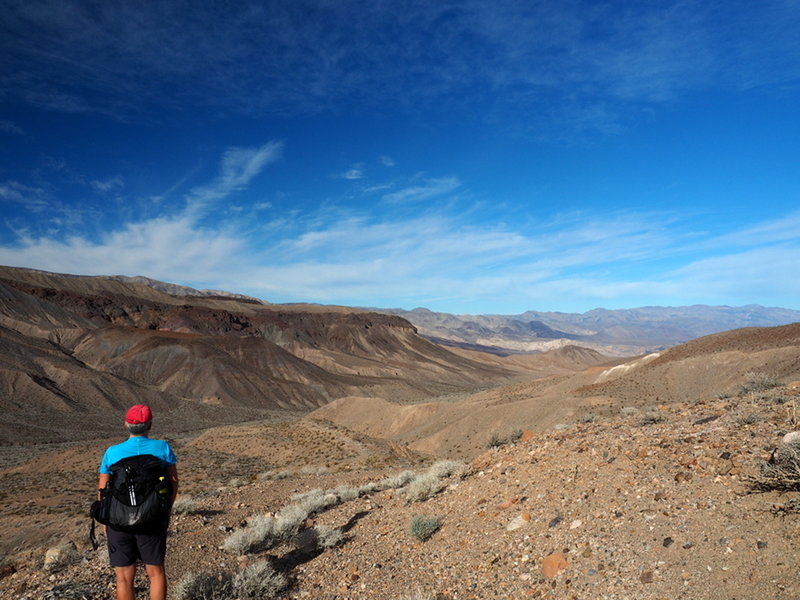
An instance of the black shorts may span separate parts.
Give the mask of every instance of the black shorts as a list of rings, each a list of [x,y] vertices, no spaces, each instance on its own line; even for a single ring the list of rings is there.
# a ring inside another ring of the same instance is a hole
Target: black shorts
[[[107,541],[110,563],[114,567],[126,567],[135,564],[138,559],[147,565],[163,565],[165,560],[167,535],[166,528],[159,528],[153,532],[137,534],[120,531],[107,527]]]

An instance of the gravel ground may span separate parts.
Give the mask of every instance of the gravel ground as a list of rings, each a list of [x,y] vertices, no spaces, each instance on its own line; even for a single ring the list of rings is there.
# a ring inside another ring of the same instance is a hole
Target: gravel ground
[[[190,490],[198,512],[173,517],[167,568],[173,583],[189,572],[233,573],[265,557],[290,577],[291,585],[282,597],[333,600],[372,598],[378,600],[519,598],[721,600],[764,598],[794,600],[799,597],[800,520],[794,508],[799,492],[750,494],[747,480],[791,428],[788,408],[766,398],[750,403],[738,398],[695,404],[680,403],[627,414],[524,437],[517,443],[486,451],[471,462],[468,476],[447,479],[445,489],[426,501],[408,504],[399,490],[387,490],[341,504],[315,516],[313,524],[344,528],[344,539],[337,547],[319,552],[303,552],[292,546],[279,546],[257,556],[239,557],[220,548],[227,537],[254,515],[277,511],[296,492],[376,481],[402,467],[292,477],[277,481],[249,480],[240,486]],[[111,575],[102,549],[95,552],[78,539],[60,569],[44,569],[44,550],[35,548],[6,560],[0,576],[0,598],[28,599],[112,598]],[[442,527],[422,543],[408,532],[415,515],[439,517]],[[146,598],[145,582],[140,581],[140,598]]]

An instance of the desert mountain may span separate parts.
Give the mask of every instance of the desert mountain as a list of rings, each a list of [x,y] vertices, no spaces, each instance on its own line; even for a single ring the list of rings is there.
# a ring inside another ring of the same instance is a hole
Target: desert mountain
[[[661,350],[699,337],[728,330],[754,326],[761,327],[777,326],[800,321],[800,311],[754,305],[738,307],[696,305],[683,307],[648,307],[620,310],[594,309],[583,314],[529,311],[519,315],[455,315],[434,312],[421,308],[410,311],[395,309],[380,311],[401,316],[416,326],[421,335],[447,345],[505,353],[540,351],[568,345],[576,345],[592,348],[611,356],[633,356]]]
[[[341,398],[314,411],[308,417],[333,422],[360,432],[407,444],[413,450],[438,455],[468,458],[484,447],[492,435],[504,440],[516,431],[529,430],[537,433],[583,417],[592,418],[614,414],[625,406],[640,408],[713,397],[730,392],[740,384],[746,373],[760,373],[778,381],[800,379],[800,323],[771,328],[747,328],[704,337],[660,353],[655,353],[613,366],[599,366],[478,392],[458,402],[433,402],[404,406],[378,398]],[[563,352],[575,352],[568,347]]]
[[[3,267],[0,271],[0,404],[0,439],[5,443],[26,437],[52,441],[115,431],[121,407],[143,401],[157,407],[166,423],[188,429],[265,417],[266,413],[306,412],[340,397],[363,395],[387,397],[403,402],[463,391],[514,376],[525,367],[482,362],[477,355],[456,354],[419,336],[412,325],[400,317],[338,307],[269,305],[236,295],[176,294],[170,285],[163,291],[144,278],[82,277]],[[81,420],[81,428],[59,427],[64,420]]]

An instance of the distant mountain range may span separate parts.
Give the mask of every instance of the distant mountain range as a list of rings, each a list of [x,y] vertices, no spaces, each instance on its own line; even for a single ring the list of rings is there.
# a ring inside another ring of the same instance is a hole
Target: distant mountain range
[[[779,326],[800,321],[800,311],[781,308],[770,308],[754,305],[738,307],[696,305],[681,307],[650,307],[616,310],[596,309],[581,314],[573,313],[528,311],[519,315],[456,315],[434,312],[420,307],[410,311],[399,309],[373,309],[377,311],[402,317],[412,323],[424,337],[445,345],[482,350],[496,353],[545,351],[568,345],[581,345],[612,356],[631,356],[664,349],[702,336],[738,328]]]

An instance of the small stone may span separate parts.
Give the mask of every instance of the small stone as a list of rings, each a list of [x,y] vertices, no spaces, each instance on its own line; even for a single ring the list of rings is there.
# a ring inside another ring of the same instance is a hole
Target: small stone
[[[497,509],[504,510],[509,508],[518,502],[519,502],[519,498],[518,497],[514,497],[509,499],[501,504],[497,505]]]
[[[555,517],[550,521],[548,526],[551,528],[556,526],[564,519],[559,515]]]
[[[685,471],[680,471],[675,475],[674,480],[679,483],[692,481],[692,473]]]
[[[666,537],[663,541],[663,547],[668,547],[674,543],[674,542],[673,538],[669,537]]]
[[[687,542],[683,544],[682,548],[685,549],[690,549],[694,546],[693,542]]]
[[[528,520],[526,520],[523,515],[519,515],[511,520],[506,527],[507,531],[514,531],[526,526],[529,524],[530,516]]]
[[[757,542],[757,548],[761,550],[764,549],[768,547],[768,543],[760,540],[758,541]]]
[[[569,566],[569,564],[566,560],[564,554],[559,552],[550,555],[544,558],[542,562],[542,572],[544,577],[550,579],[556,577],[559,572]]]
[[[578,528],[583,524],[581,520],[579,519],[574,519],[570,525],[570,530],[573,530]]]
[[[651,571],[645,571],[641,573],[640,578],[641,583],[646,584],[653,583],[654,579],[654,573]]]
[[[654,500],[657,501],[661,501],[667,499],[667,497],[666,493],[662,492],[657,492],[654,496]]]

